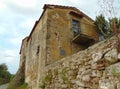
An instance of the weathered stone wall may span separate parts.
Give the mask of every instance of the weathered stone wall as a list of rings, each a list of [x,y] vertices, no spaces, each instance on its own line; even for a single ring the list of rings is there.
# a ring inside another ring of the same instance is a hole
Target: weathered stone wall
[[[48,23],[47,29],[48,29],[47,33],[47,37],[48,37],[46,45],[47,45],[47,64],[51,62],[62,58],[66,56],[71,55],[71,46],[70,42],[72,38],[73,37],[71,33],[72,31],[70,29],[70,15],[67,13],[71,10],[61,9],[57,9],[56,8],[48,10],[48,19],[47,23]],[[62,52],[64,53],[61,53]]]
[[[80,31],[81,33],[94,38],[95,39],[99,38],[98,37],[98,36],[94,28],[94,26],[93,21],[92,21],[87,18],[83,16],[83,18],[75,17],[77,16],[70,15],[70,12],[74,10],[68,9],[55,8],[51,8],[49,9],[48,7],[48,14],[47,12],[48,17],[47,22],[47,39],[46,43],[47,53],[46,64],[48,64],[52,63],[52,62],[65,57],[73,54],[79,51],[87,48],[86,45],[81,44],[77,44],[73,42],[72,41],[73,37],[74,39],[73,32],[73,26],[72,21],[73,19],[79,21],[80,23]]]
[[[100,42],[92,46],[85,50],[81,51],[77,53],[62,59],[62,60],[57,61],[45,67],[45,72],[44,78],[39,86],[40,89],[120,89],[120,54],[118,48],[119,50],[119,42],[118,37],[115,36],[110,39]],[[120,39],[120,34],[119,37]]]
[[[47,20],[47,10],[44,14],[46,15],[42,16],[42,17],[35,27],[36,28],[33,28],[34,31],[33,32],[29,38],[26,38],[25,42],[24,40],[23,42],[21,50],[20,59],[21,61],[25,60],[25,82],[28,83],[28,88],[31,89],[38,89],[38,85],[41,79],[42,79],[42,74],[43,76],[45,69],[43,68],[45,68],[46,52],[46,40],[47,28],[46,24]]]

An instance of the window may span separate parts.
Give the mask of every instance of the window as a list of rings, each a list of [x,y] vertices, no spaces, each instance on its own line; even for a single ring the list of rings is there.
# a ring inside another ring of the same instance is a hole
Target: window
[[[72,25],[73,27],[72,28],[74,36],[78,35],[79,33],[80,25],[79,21],[76,20],[72,20]]]
[[[65,56],[66,54],[65,50],[60,48],[60,54],[61,56]]]
[[[39,53],[40,45],[39,47],[38,45],[36,54],[38,55]]]

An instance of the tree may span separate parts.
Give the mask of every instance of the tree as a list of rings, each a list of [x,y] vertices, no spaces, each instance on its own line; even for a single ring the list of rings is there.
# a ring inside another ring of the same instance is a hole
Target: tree
[[[8,70],[8,69],[5,63],[1,64],[0,65],[0,70]]]
[[[120,19],[116,18],[118,17],[110,18],[107,20],[105,18],[102,14],[98,16],[97,16],[94,23],[95,24],[95,28],[99,35],[99,36],[103,36],[103,38],[106,38],[111,37],[111,36],[116,34],[120,32]]]
[[[109,32],[109,23],[108,22],[102,14],[98,16],[97,15],[95,22],[94,21],[95,27],[95,29],[99,35],[104,37],[105,38],[108,36]]]
[[[6,83],[10,81],[11,74],[8,72],[8,69],[5,63],[1,64],[0,65],[0,85]]]
[[[100,7],[100,13],[104,15],[107,19],[109,22],[109,34],[111,35],[115,35],[117,39],[117,41],[115,45],[115,46],[118,50],[118,54],[120,51],[120,40],[118,34],[120,31],[120,19],[116,18],[120,15],[118,14],[120,11],[120,3],[119,5],[120,1],[120,0],[98,0],[98,3]]]
[[[109,27],[113,35],[114,34],[119,33],[120,31],[120,19],[119,19],[116,17],[112,18],[109,18]]]
[[[100,5],[100,9],[99,13],[100,13],[105,16],[105,19],[106,17],[109,22],[110,27],[109,27],[112,33],[113,31],[113,34],[118,33],[120,28],[120,19],[118,19],[120,10],[120,3],[119,5],[120,1],[120,0],[97,0],[98,2],[99,7]]]

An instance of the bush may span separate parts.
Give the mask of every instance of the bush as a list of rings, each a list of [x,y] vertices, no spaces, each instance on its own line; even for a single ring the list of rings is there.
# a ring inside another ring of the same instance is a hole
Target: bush
[[[10,80],[11,75],[8,71],[8,69],[6,65],[7,64],[2,63],[4,64],[0,64],[0,85],[3,84],[8,83]]]

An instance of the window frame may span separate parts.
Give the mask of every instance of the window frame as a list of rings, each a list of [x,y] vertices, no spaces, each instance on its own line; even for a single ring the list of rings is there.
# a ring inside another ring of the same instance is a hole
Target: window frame
[[[74,37],[78,35],[78,33],[79,35],[81,31],[80,30],[80,21],[75,19],[72,19],[71,24],[72,22],[72,27],[73,35]]]

